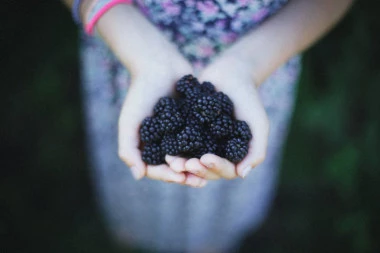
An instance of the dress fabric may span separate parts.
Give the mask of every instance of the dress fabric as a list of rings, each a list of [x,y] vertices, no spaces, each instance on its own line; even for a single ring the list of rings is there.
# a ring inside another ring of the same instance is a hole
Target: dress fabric
[[[129,85],[129,72],[120,63],[100,39],[83,35],[81,51],[82,67],[82,86],[86,124],[86,130],[96,196],[109,228],[118,240],[133,246],[159,252],[229,252],[235,249],[248,231],[254,231],[265,219],[275,194],[282,149],[286,139],[289,122],[291,118],[296,91],[296,84],[300,69],[300,56],[295,56],[277,70],[261,85],[259,92],[270,121],[270,133],[266,161],[251,172],[246,179],[209,181],[206,187],[198,189],[146,179],[136,182],[125,164],[118,158],[117,145],[117,124],[121,106]],[[201,69],[232,43],[280,10],[287,2],[282,0],[220,0],[210,1],[190,0],[178,1],[139,0],[134,2],[135,6],[172,41],[177,45],[179,50],[196,68]]]

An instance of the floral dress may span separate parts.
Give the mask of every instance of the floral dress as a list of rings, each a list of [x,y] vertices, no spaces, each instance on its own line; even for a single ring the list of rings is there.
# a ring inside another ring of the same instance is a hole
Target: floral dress
[[[300,57],[296,56],[277,70],[261,85],[259,92],[270,121],[271,128],[266,161],[255,169],[244,179],[210,181],[206,187],[199,189],[156,181],[145,178],[136,182],[125,164],[117,156],[117,124],[121,106],[129,85],[129,72],[120,63],[100,39],[83,35],[81,54],[83,91],[87,138],[97,199],[111,232],[119,241],[138,248],[145,248],[159,252],[228,252],[235,249],[247,233],[258,228],[267,214],[275,193],[282,149],[286,137],[295,97],[296,83],[300,70]],[[133,3],[150,21],[178,46],[179,51],[191,62],[196,69],[201,69],[232,43],[283,8],[287,1],[283,0],[162,0],[138,0]]]

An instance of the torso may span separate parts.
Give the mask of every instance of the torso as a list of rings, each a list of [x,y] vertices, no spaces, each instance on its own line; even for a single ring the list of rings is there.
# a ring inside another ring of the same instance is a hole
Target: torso
[[[202,65],[207,63],[211,58],[248,31],[255,27],[282,7],[289,0],[209,0],[205,1],[197,0],[134,0],[135,3],[145,16],[161,29],[170,39],[178,45],[180,51],[195,65]]]

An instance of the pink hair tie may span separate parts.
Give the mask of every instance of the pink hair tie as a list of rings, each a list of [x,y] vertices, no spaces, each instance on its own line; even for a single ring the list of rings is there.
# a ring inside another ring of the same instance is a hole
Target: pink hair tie
[[[131,4],[132,0],[98,0],[96,1],[95,1],[92,7],[91,7],[89,16],[87,19],[88,21],[85,26],[85,31],[88,35],[92,35],[93,33],[94,28],[99,19],[109,10],[113,7],[118,4]]]

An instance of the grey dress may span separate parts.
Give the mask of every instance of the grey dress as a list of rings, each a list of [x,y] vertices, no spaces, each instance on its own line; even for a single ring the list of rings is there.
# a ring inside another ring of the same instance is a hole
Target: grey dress
[[[93,174],[93,180],[98,202],[110,230],[119,241],[138,248],[144,248],[159,252],[227,252],[235,250],[248,231],[257,229],[265,218],[275,195],[282,148],[287,135],[289,122],[291,118],[296,91],[296,83],[300,70],[300,58],[296,56],[270,76],[261,86],[259,91],[270,121],[271,128],[266,161],[253,170],[246,179],[210,181],[206,187],[198,189],[146,179],[136,182],[125,164],[119,160],[117,149],[117,124],[121,105],[128,89],[129,81],[128,70],[123,67],[100,39],[83,35],[81,54],[83,90],[87,137]],[[200,69],[237,39],[280,10],[287,2],[282,0],[198,1],[194,0],[180,1],[151,1],[135,1],[136,7],[174,42],[178,45],[178,49],[195,67]]]

